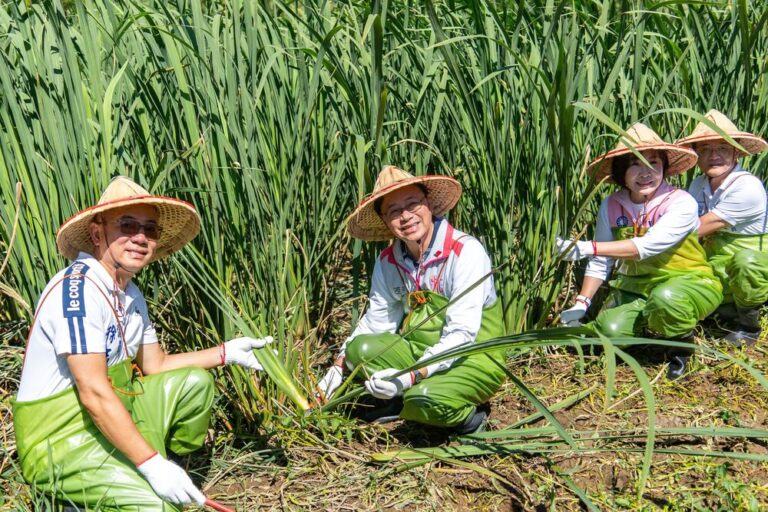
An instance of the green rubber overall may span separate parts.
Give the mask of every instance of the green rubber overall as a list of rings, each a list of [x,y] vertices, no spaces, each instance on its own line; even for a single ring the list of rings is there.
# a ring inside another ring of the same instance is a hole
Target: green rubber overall
[[[675,338],[689,333],[698,322],[713,312],[722,301],[722,286],[707,262],[705,253],[694,232],[674,246],[660,254],[641,260],[623,260],[616,278],[610,282],[612,290],[592,326],[606,336],[612,337],[644,335],[646,329],[667,338]],[[644,234],[645,228],[640,228],[640,233],[634,233],[632,227],[613,228],[614,240],[622,240]]]
[[[181,509],[161,500],[131,462],[105,438],[81,404],[75,388],[68,388],[52,396],[38,400],[13,403],[14,424],[18,451],[23,475],[36,491],[54,495],[60,503],[84,506],[89,510],[173,511]],[[116,393],[130,413],[140,433],[151,446],[165,457],[167,448],[180,455],[193,451],[202,446],[208,428],[214,392],[213,379],[207,371],[197,368],[186,368],[140,377],[133,377],[129,361],[109,367],[108,374]]]
[[[768,301],[768,235],[741,235],[724,232],[717,232],[705,238],[703,244],[710,264],[723,287],[724,303],[734,302],[737,306],[745,308],[759,306]]]
[[[403,419],[441,427],[450,427],[462,424],[474,410],[475,406],[489,400],[502,384],[506,375],[504,368],[505,359],[503,350],[460,358],[449,368],[434,374],[405,391],[403,397],[404,407],[399,417]],[[426,349],[439,342],[445,322],[445,307],[450,301],[442,295],[429,291],[417,291],[410,294],[411,311],[404,321],[399,333],[366,334],[355,337],[346,347],[347,362],[355,367],[362,365],[362,377],[366,378],[377,371],[389,368],[405,368],[413,365],[423,354]],[[504,332],[501,303],[498,299],[493,305],[484,309],[481,327],[476,339],[479,342],[502,336]]]

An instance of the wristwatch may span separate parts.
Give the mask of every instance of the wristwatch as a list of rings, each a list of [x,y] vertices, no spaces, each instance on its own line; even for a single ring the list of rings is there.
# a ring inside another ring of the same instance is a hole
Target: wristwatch
[[[413,379],[414,385],[417,384],[422,381],[424,377],[423,376],[419,368],[418,370],[413,371]]]

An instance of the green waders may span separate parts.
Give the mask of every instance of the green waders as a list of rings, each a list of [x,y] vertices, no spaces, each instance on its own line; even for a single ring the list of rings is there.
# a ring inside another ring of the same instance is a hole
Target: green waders
[[[475,406],[489,400],[498,389],[506,377],[504,350],[460,358],[448,369],[436,373],[405,391],[403,398],[403,409],[399,416],[403,419],[443,427],[460,426],[474,410]],[[428,291],[418,291],[410,294],[409,299],[414,299],[415,304],[400,330],[402,336],[395,333],[368,334],[355,337],[346,347],[347,362],[354,367],[363,366],[362,372],[366,378],[377,371],[389,368],[405,368],[413,365],[423,354],[426,349],[439,342],[445,322],[445,307],[449,301],[444,296]],[[481,327],[476,340],[480,342],[504,335],[501,303],[498,299],[493,305],[484,309]],[[427,319],[438,311],[436,315],[422,324]],[[410,332],[409,326],[418,327]]]
[[[768,301],[768,235],[739,235],[726,232],[717,232],[705,238],[703,244],[710,264],[716,276],[720,281],[723,287],[724,303],[734,302],[738,307],[754,307],[759,306]]]
[[[23,476],[36,491],[54,495],[64,504],[71,502],[91,510],[126,511],[175,511],[181,509],[160,499],[131,462],[106,440],[80,402],[74,388],[69,388],[50,397],[28,402],[14,402],[13,407],[15,433]],[[108,373],[116,393],[128,410],[141,434],[152,447],[165,456],[167,446],[176,454],[185,454],[202,447],[209,422],[214,389],[212,377],[207,371],[197,368],[184,368],[133,379],[130,363],[126,361],[109,368]]]
[[[612,290],[593,324],[594,328],[605,335],[611,337],[644,335],[645,328],[666,338],[677,338],[690,332],[700,320],[712,313],[722,301],[722,287],[706,260],[705,252],[698,242],[696,233],[692,233],[675,246],[660,254],[641,261],[623,260],[616,279],[610,282]],[[634,235],[633,227],[613,228],[615,240],[629,239]],[[647,228],[640,228],[640,237]]]

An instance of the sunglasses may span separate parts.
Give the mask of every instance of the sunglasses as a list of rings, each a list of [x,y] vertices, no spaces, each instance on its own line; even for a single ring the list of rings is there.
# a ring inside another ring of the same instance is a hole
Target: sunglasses
[[[153,221],[143,224],[132,218],[119,218],[115,223],[123,235],[133,236],[143,231],[144,235],[149,239],[156,240],[160,237],[162,230],[157,224],[157,223]]]

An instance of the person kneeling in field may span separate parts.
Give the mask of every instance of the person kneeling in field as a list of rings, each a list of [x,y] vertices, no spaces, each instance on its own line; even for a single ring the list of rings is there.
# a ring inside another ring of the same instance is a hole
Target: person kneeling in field
[[[608,337],[635,336],[648,336],[673,340],[692,341],[695,324],[716,309],[722,299],[722,288],[708,263],[697,236],[698,214],[696,202],[688,193],[667,184],[666,177],[685,172],[696,163],[696,154],[688,148],[666,143],[651,129],[639,122],[627,130],[630,140],[621,139],[615,149],[600,156],[589,165],[588,170],[597,178],[607,178],[622,187],[603,201],[600,207],[594,241],[557,240],[557,251],[568,261],[590,258],[580,293],[574,306],[561,314],[561,323],[571,323],[584,317],[597,290],[608,278],[615,259],[621,260],[617,274],[611,282],[611,291],[592,327]],[[669,355],[668,378],[675,379],[684,375],[689,353],[677,350]],[[648,163],[641,161],[631,150],[628,143],[632,144]]]
[[[738,158],[763,152],[768,145],[761,137],[740,131],[726,116],[716,110],[711,110],[704,116],[744,149],[738,149],[701,121],[689,136],[679,140],[677,144],[692,147],[699,156],[698,165],[703,174],[695,178],[689,188],[689,192],[698,202],[700,220],[699,233],[709,261],[724,290],[724,307],[718,309],[738,322],[734,330],[723,339],[736,345],[755,343],[761,333],[759,310],[768,299],[768,217],[765,188],[761,180],[745,170],[738,163]]]
[[[370,241],[395,239],[378,257],[373,271],[368,310],[343,345],[337,358],[318,386],[322,398],[329,398],[342,382],[345,368],[352,370],[361,365],[366,388],[374,397],[391,401],[388,405],[368,416],[368,420],[402,419],[452,429],[460,434],[475,431],[484,425],[488,415],[486,403],[499,388],[505,377],[504,354],[498,351],[436,362],[394,377],[399,371],[452,348],[504,335],[501,303],[495,293],[489,256],[478,240],[456,229],[442,216],[459,201],[461,185],[451,177],[433,176],[415,177],[395,166],[385,166],[379,175],[372,194],[362,201],[346,221],[351,236]]]
[[[231,363],[258,370],[262,369],[253,351],[272,339],[239,338],[206,350],[170,355],[161,349],[142,294],[131,280],[146,265],[180,249],[199,232],[200,220],[194,206],[176,199],[154,196],[124,176],[110,182],[97,205],[79,212],[63,224],[56,235],[59,251],[74,263],[49,281],[38,304],[25,355],[19,390],[13,404],[13,418],[18,452],[23,476],[38,491],[56,496],[57,501],[102,510],[179,510],[178,506],[192,502],[203,504],[206,500],[183,469],[166,458],[167,448],[180,455],[201,447],[208,427],[213,396],[213,381],[206,369]],[[141,373],[134,377],[132,361]]]

